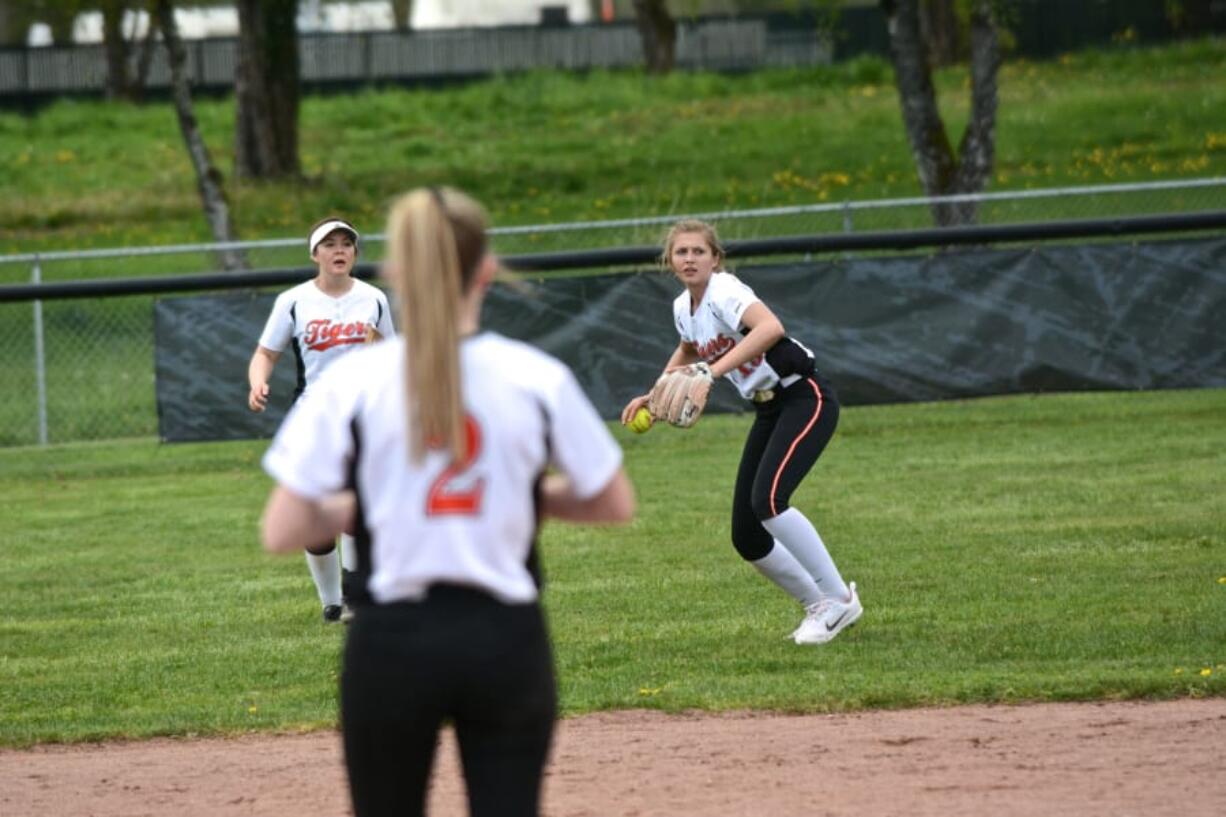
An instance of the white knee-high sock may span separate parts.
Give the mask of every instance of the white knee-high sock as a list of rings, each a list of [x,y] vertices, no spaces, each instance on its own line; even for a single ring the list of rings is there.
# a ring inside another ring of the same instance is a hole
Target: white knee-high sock
[[[750,562],[757,570],[806,607],[810,606],[820,601],[822,597],[821,590],[813,578],[784,545],[776,541],[771,551],[764,557]]]
[[[816,582],[823,596],[844,600],[850,592],[817,531],[808,519],[797,508],[790,508],[780,514],[762,522],[767,531],[779,542],[785,546]]]
[[[339,546],[341,553],[341,564],[344,570],[353,571],[357,569],[357,557],[354,537],[344,533],[339,536],[340,542]]]
[[[341,605],[340,561],[335,547],[330,553],[319,555],[308,552],[305,554],[309,569],[317,590],[320,601],[322,606]]]

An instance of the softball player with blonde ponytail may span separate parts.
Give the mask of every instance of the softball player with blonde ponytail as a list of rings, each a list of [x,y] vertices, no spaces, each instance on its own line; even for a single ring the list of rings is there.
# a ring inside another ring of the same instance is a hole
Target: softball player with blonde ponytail
[[[390,251],[383,268],[400,301],[403,340],[372,345],[326,373],[312,397],[293,408],[263,461],[276,483],[262,521],[265,545],[271,551],[288,551],[355,526],[360,592],[346,643],[341,684],[341,723],[354,812],[357,816],[422,814],[437,734],[445,721],[454,723],[473,815],[535,815],[556,711],[551,649],[540,609],[534,538],[543,517],[591,523],[630,521],[635,503],[617,444],[566,366],[530,346],[479,329],[480,304],[499,267],[487,246],[485,212],[458,190],[415,190],[397,201],[386,225]]]

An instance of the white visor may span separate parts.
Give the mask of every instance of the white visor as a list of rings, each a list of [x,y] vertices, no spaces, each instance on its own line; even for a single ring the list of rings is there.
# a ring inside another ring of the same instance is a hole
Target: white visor
[[[346,222],[339,220],[331,220],[324,223],[314,230],[311,234],[308,241],[309,253],[312,257],[318,244],[331,233],[337,230],[345,231],[351,235],[356,246],[359,239],[359,235],[355,228]]]

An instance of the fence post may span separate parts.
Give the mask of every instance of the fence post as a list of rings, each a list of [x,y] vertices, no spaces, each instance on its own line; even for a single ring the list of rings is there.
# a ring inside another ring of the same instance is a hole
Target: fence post
[[[854,232],[853,213],[852,203],[848,200],[844,200],[841,210],[843,233],[848,234]],[[846,252],[841,256],[845,259],[852,259],[854,254],[850,252]]]
[[[48,442],[46,379],[44,339],[44,332],[41,300],[35,299],[33,303],[33,311],[37,406],[38,426],[38,444],[45,447]],[[33,284],[41,284],[41,271],[39,258],[36,254],[32,271],[31,280]]]

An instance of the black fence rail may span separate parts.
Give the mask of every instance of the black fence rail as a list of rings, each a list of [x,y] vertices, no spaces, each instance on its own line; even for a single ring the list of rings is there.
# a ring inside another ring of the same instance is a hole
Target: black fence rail
[[[1226,230],[1226,209],[1195,212],[1046,222],[795,236],[724,242],[730,260],[789,255],[940,248],[1123,237]],[[278,286],[302,282],[316,273],[314,266],[244,272],[119,279],[106,279],[0,286],[0,303],[42,300],[113,297]],[[654,245],[504,256],[501,261],[512,271],[528,273],[639,268],[655,264],[660,248]],[[357,264],[354,275],[369,280],[377,274],[375,264]]]

